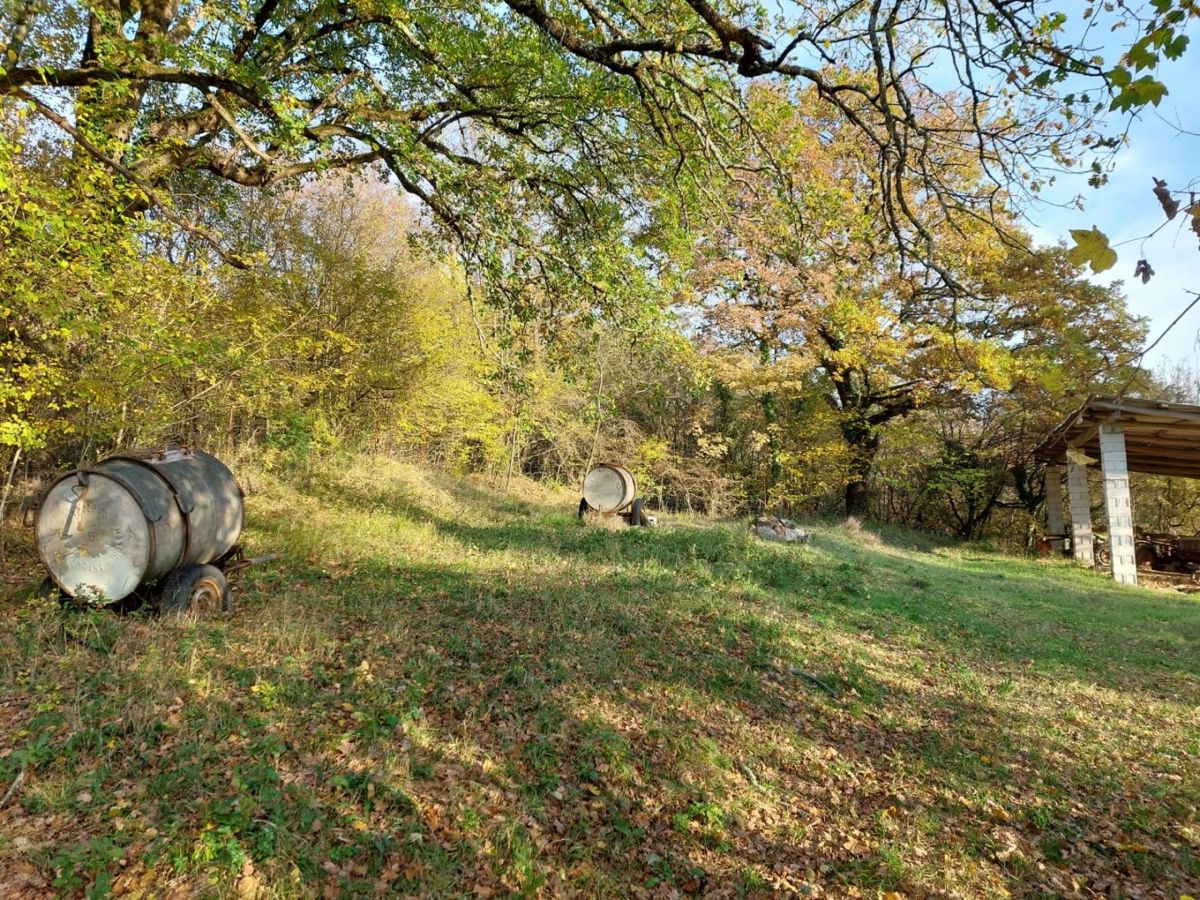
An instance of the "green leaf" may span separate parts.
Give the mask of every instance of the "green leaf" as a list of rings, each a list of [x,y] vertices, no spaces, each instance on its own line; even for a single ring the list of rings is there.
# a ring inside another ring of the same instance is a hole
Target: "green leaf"
[[[1132,44],[1127,54],[1127,58],[1136,71],[1156,67],[1159,61],[1158,56],[1150,50],[1150,35]]]
[[[1131,74],[1127,68],[1118,65],[1108,72],[1107,76],[1112,83],[1118,87],[1125,87],[1131,82],[1132,78]],[[1085,94],[1084,102],[1087,102]]]
[[[1180,57],[1186,49],[1190,39],[1187,35],[1180,35],[1164,44],[1163,49],[1164,55],[1170,59],[1176,59]]]
[[[1117,261],[1117,252],[1110,247],[1108,236],[1094,227],[1090,230],[1072,229],[1070,233],[1076,244],[1068,252],[1068,259],[1072,264],[1081,266],[1087,263],[1094,273],[1098,274],[1111,268]]]
[[[1115,111],[1123,111],[1150,105],[1157,106],[1168,92],[1164,84],[1151,76],[1147,75],[1131,83],[1114,98],[1110,108]]]

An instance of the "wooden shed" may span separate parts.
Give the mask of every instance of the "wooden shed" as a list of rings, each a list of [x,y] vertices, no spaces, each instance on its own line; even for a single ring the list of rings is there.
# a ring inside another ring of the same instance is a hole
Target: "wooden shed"
[[[1135,398],[1092,397],[1064,419],[1035,451],[1035,457],[1046,464],[1046,504],[1049,533],[1066,534],[1061,480],[1066,475],[1071,542],[1075,559],[1090,565],[1093,561],[1093,541],[1086,467],[1099,462],[1103,478],[1103,493],[1108,522],[1111,573],[1116,582],[1137,584],[1133,514],[1129,483],[1130,472],[1200,478],[1200,406]]]

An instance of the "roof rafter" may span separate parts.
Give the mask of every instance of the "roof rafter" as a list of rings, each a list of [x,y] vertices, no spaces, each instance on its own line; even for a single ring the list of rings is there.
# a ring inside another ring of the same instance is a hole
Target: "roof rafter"
[[[1066,417],[1034,452],[1035,458],[1046,463],[1062,462],[1068,449],[1099,459],[1099,432],[1104,424],[1119,424],[1124,428],[1127,463],[1131,472],[1200,478],[1200,406],[1195,405],[1137,398],[1092,397]]]

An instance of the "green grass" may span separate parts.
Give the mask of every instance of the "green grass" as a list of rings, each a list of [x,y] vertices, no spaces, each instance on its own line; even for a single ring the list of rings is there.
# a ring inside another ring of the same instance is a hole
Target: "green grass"
[[[0,889],[85,894],[178,890],[218,896],[405,893],[478,895],[719,891],[722,895],[930,893],[969,896],[1192,894],[1200,880],[1200,603],[1179,595],[1125,589],[1064,563],[1015,559],[899,534],[820,526],[811,548],[757,542],[739,526],[670,518],[654,531],[577,525],[571,498],[526,487],[520,499],[375,459],[300,487],[256,477],[247,536],[254,552],[284,551],[284,561],[248,573],[230,618],[203,622],[68,611],[13,597],[0,641],[0,797],[20,778],[0,816]],[[835,690],[832,696],[794,672],[806,672]]]

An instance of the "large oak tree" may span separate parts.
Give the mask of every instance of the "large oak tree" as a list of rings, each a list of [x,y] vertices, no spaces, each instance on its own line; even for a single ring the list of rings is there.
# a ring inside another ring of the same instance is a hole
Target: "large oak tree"
[[[829,408],[845,449],[844,496],[847,515],[869,514],[869,475],[889,424],[920,410],[944,405],[964,413],[982,397],[1015,396],[1018,409],[1040,390],[1038,407],[1052,419],[1055,399],[1067,391],[1086,391],[1089,380],[1131,358],[1144,336],[1143,324],[1128,317],[1120,292],[1084,281],[1062,247],[1032,250],[999,197],[994,212],[1013,242],[997,241],[989,221],[967,206],[948,211],[927,195],[919,212],[935,233],[943,266],[961,290],[954,290],[927,264],[907,258],[887,237],[888,226],[877,215],[886,186],[871,165],[871,146],[855,128],[828,112],[810,90],[791,93],[759,88],[747,100],[765,149],[746,148],[746,164],[731,183],[727,218],[710,226],[700,241],[697,273],[699,330],[716,347],[733,351],[727,376],[759,402],[772,470],[767,492],[778,482],[792,415],[805,415],[805,398],[819,396]],[[967,195],[986,177],[976,159],[960,151],[943,155],[947,176]],[[775,164],[756,164],[768,147]]]
[[[944,207],[968,206],[986,217],[998,191],[1043,166],[1076,161],[1100,95],[1113,87],[1102,61],[1084,46],[1089,19],[1068,20],[1043,0],[853,0],[797,5],[771,16],[760,6],[720,0],[510,0],[492,5],[470,0],[430,5],[391,0],[142,0],[7,0],[2,11],[0,94],[21,99],[71,133],[79,149],[107,160],[141,188],[146,204],[162,201],[173,176],[198,171],[242,185],[258,186],[328,168],[383,163],[399,186],[422,202],[467,256],[518,279],[565,276],[599,297],[653,261],[607,273],[613,255],[635,250],[647,179],[679,180],[681,195],[730,163],[727,136],[746,127],[740,99],[744,79],[787,79],[805,83],[828,111],[861,132],[881,187],[881,214],[895,245],[937,267],[934,233],[923,216],[929,197]],[[942,164],[946,148],[969,148],[988,174],[966,194]],[[1100,94],[1058,91],[1064,79],[1085,80]]]

